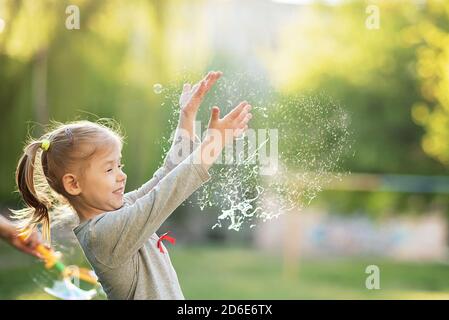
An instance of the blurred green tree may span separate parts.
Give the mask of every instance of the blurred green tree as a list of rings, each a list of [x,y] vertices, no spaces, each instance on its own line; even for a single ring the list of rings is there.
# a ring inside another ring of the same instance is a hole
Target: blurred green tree
[[[0,167],[2,179],[0,186],[0,201],[5,202],[17,200],[13,195],[14,185],[14,170],[28,132],[37,137],[43,133],[43,126],[53,119],[61,122],[79,119],[114,118],[120,122],[126,135],[124,160],[127,164],[129,187],[133,188],[144,182],[143,177],[149,177],[161,161],[161,152],[167,141],[160,139],[168,131],[167,124],[172,117],[171,108],[160,106],[165,96],[177,96],[176,90],[165,84],[180,81],[179,70],[186,65],[191,70],[202,72],[209,55],[208,45],[202,36],[204,32],[204,21],[187,19],[179,9],[182,5],[182,1],[142,0],[130,2],[123,0],[77,1],[39,0],[7,0],[0,5],[0,17],[4,23],[0,36],[0,102],[2,115],[0,130],[2,153]],[[80,30],[70,30],[65,27],[67,5],[77,5],[80,10]],[[157,95],[152,89],[156,82],[164,85],[164,93]],[[194,56],[185,53],[196,50],[198,54]],[[177,99],[170,99],[171,103],[177,104]],[[189,36],[193,36],[198,41],[191,41]]]
[[[449,75],[448,71],[449,57],[449,3],[442,1],[429,1],[423,11],[423,18],[415,25],[410,27],[403,32],[409,46],[416,49],[416,66],[417,76],[420,82],[421,99],[413,104],[412,113],[414,121],[418,124],[424,127],[426,132],[422,139],[422,147],[425,152],[445,165],[449,166],[449,89]]]
[[[423,99],[422,84],[415,71],[416,49],[408,43],[419,35],[413,30],[420,20],[426,26],[430,25],[429,20],[435,21],[435,16],[446,17],[448,4],[417,5],[413,2],[379,2],[380,23],[378,29],[366,28],[366,2],[350,1],[337,6],[314,5],[298,10],[296,19],[292,19],[290,24],[281,29],[278,44],[272,48],[261,50],[260,54],[276,87],[284,99],[303,93],[315,94],[322,92],[330,96],[349,112],[354,140],[352,147],[342,162],[346,171],[355,172],[437,175],[446,173],[446,168],[439,162],[429,157],[426,144],[429,137],[424,138],[423,149],[419,143],[425,131],[414,122],[417,113],[422,114],[422,104],[419,110],[410,107]],[[320,198],[335,211],[347,212],[365,210],[377,215],[406,210],[421,213],[431,203],[442,203],[438,195],[414,195],[397,193],[345,192],[334,192]],[[435,67],[436,72],[445,73],[447,61],[440,60],[441,64]],[[434,126],[444,127],[443,119],[436,115]],[[437,39],[438,46],[448,42]],[[295,148],[291,143],[285,142],[288,148]],[[300,116],[301,110],[296,110],[293,114]],[[440,137],[440,145],[448,140]],[[447,94],[441,85],[441,92]],[[446,152],[449,157],[449,146]],[[449,133],[448,125],[445,132]]]

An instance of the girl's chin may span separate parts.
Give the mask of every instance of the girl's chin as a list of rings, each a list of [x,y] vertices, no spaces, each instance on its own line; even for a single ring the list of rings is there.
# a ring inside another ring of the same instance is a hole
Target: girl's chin
[[[123,198],[123,196],[121,200],[120,198],[120,200],[115,202],[116,206],[116,209],[118,209],[122,207],[124,203]]]
[[[111,203],[111,205],[114,209],[115,210],[119,209],[123,206],[124,202],[123,195],[120,196],[122,197],[115,197]]]

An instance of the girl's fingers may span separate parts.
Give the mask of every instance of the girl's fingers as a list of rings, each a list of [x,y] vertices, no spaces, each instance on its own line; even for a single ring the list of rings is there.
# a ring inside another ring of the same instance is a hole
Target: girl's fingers
[[[205,91],[204,93],[208,92],[215,83],[221,76],[222,73],[220,72],[210,72],[205,79],[206,83]]]
[[[194,95],[198,95],[202,93],[206,87],[206,80],[203,80],[201,81],[197,84],[196,92],[195,90]]]
[[[248,113],[246,111],[242,111],[238,116],[235,121],[237,122],[235,123],[239,123],[243,121],[247,115]]]
[[[206,82],[214,81],[212,82],[214,82],[220,78],[222,74],[222,72],[218,71],[219,72],[211,71],[202,79],[207,81]]]
[[[207,84],[207,89],[209,90],[216,81],[221,77],[222,73],[220,72],[213,72],[209,78]]]
[[[183,92],[187,92],[191,90],[191,86],[190,83],[185,83],[183,87]]]
[[[219,120],[220,112],[220,110],[218,106],[214,106],[211,111],[211,121],[215,121]]]
[[[195,97],[201,99],[202,99],[207,91],[207,86],[206,81],[203,80],[200,84],[196,93],[195,92]]]
[[[231,119],[236,119],[238,116],[242,111],[245,107],[247,105],[248,105],[247,101],[243,101],[233,109],[228,115]]]
[[[191,89],[191,93],[194,94],[196,91],[199,85],[199,83],[195,84]]]
[[[248,125],[249,120],[245,120],[247,121],[244,121],[238,124],[237,128],[239,129],[243,128]]]
[[[223,74],[220,72],[213,72],[211,71],[199,82],[193,86],[190,90],[192,97],[193,98],[202,100],[204,96],[218,79]]]
[[[238,123],[242,121],[243,121],[243,120],[249,113],[249,112],[251,109],[252,108],[251,105],[247,105],[241,112],[237,117],[236,120]]]
[[[252,118],[252,114],[250,113],[249,113],[244,116],[244,118],[239,122],[238,122],[236,131],[240,131],[240,134],[248,129],[248,123],[251,118]]]
[[[191,97],[190,97],[188,105],[190,105],[192,104],[198,107],[199,105],[200,104],[205,92],[204,93],[205,86],[205,82],[203,79],[202,81],[196,84],[192,89]]]
[[[200,80],[199,84],[203,83],[203,82],[207,84],[208,84],[208,83],[212,77],[213,76],[213,72],[211,70],[207,75],[203,77],[204,78]]]
[[[207,81],[213,76],[213,72],[211,71],[209,71],[206,76],[201,80],[206,81]]]
[[[252,114],[250,113],[248,113],[244,119],[243,122],[245,124],[247,124],[252,117]]]

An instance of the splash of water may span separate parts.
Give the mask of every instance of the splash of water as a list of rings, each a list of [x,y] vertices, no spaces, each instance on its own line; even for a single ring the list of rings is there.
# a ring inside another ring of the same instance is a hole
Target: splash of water
[[[268,146],[270,138],[258,142],[258,149],[246,157],[239,155],[244,161],[238,164],[215,164],[210,170],[211,180],[196,192],[198,204],[201,210],[208,208],[219,207],[221,212],[212,228],[222,227],[226,222],[228,229],[238,231],[246,224],[251,228],[255,227],[258,221],[268,221],[290,211],[299,211],[310,203],[326,185],[344,175],[341,168],[342,158],[350,147],[349,115],[326,94],[308,95],[280,96],[267,86],[263,79],[249,79],[246,73],[222,78],[208,95],[198,117],[203,123],[207,123],[208,115],[207,105],[219,105],[224,115],[241,101],[246,99],[253,107],[251,128],[273,128],[278,130],[279,153],[278,158],[278,169],[274,174],[264,175],[264,168],[252,158],[259,159],[259,149]],[[173,115],[170,121],[171,130],[175,129],[176,121],[179,111],[178,101],[180,88],[166,91],[165,103],[173,106]],[[248,150],[248,138],[243,135],[244,150]],[[170,143],[165,143],[164,155]],[[190,82],[185,77],[184,82]],[[168,136],[163,141],[168,142]]]

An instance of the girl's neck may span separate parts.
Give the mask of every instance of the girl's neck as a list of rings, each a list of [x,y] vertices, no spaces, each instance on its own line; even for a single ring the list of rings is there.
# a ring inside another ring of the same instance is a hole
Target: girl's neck
[[[80,222],[81,223],[85,221],[89,220],[100,214],[104,213],[105,212],[99,209],[85,206],[80,203],[73,203],[72,205],[78,215]]]

